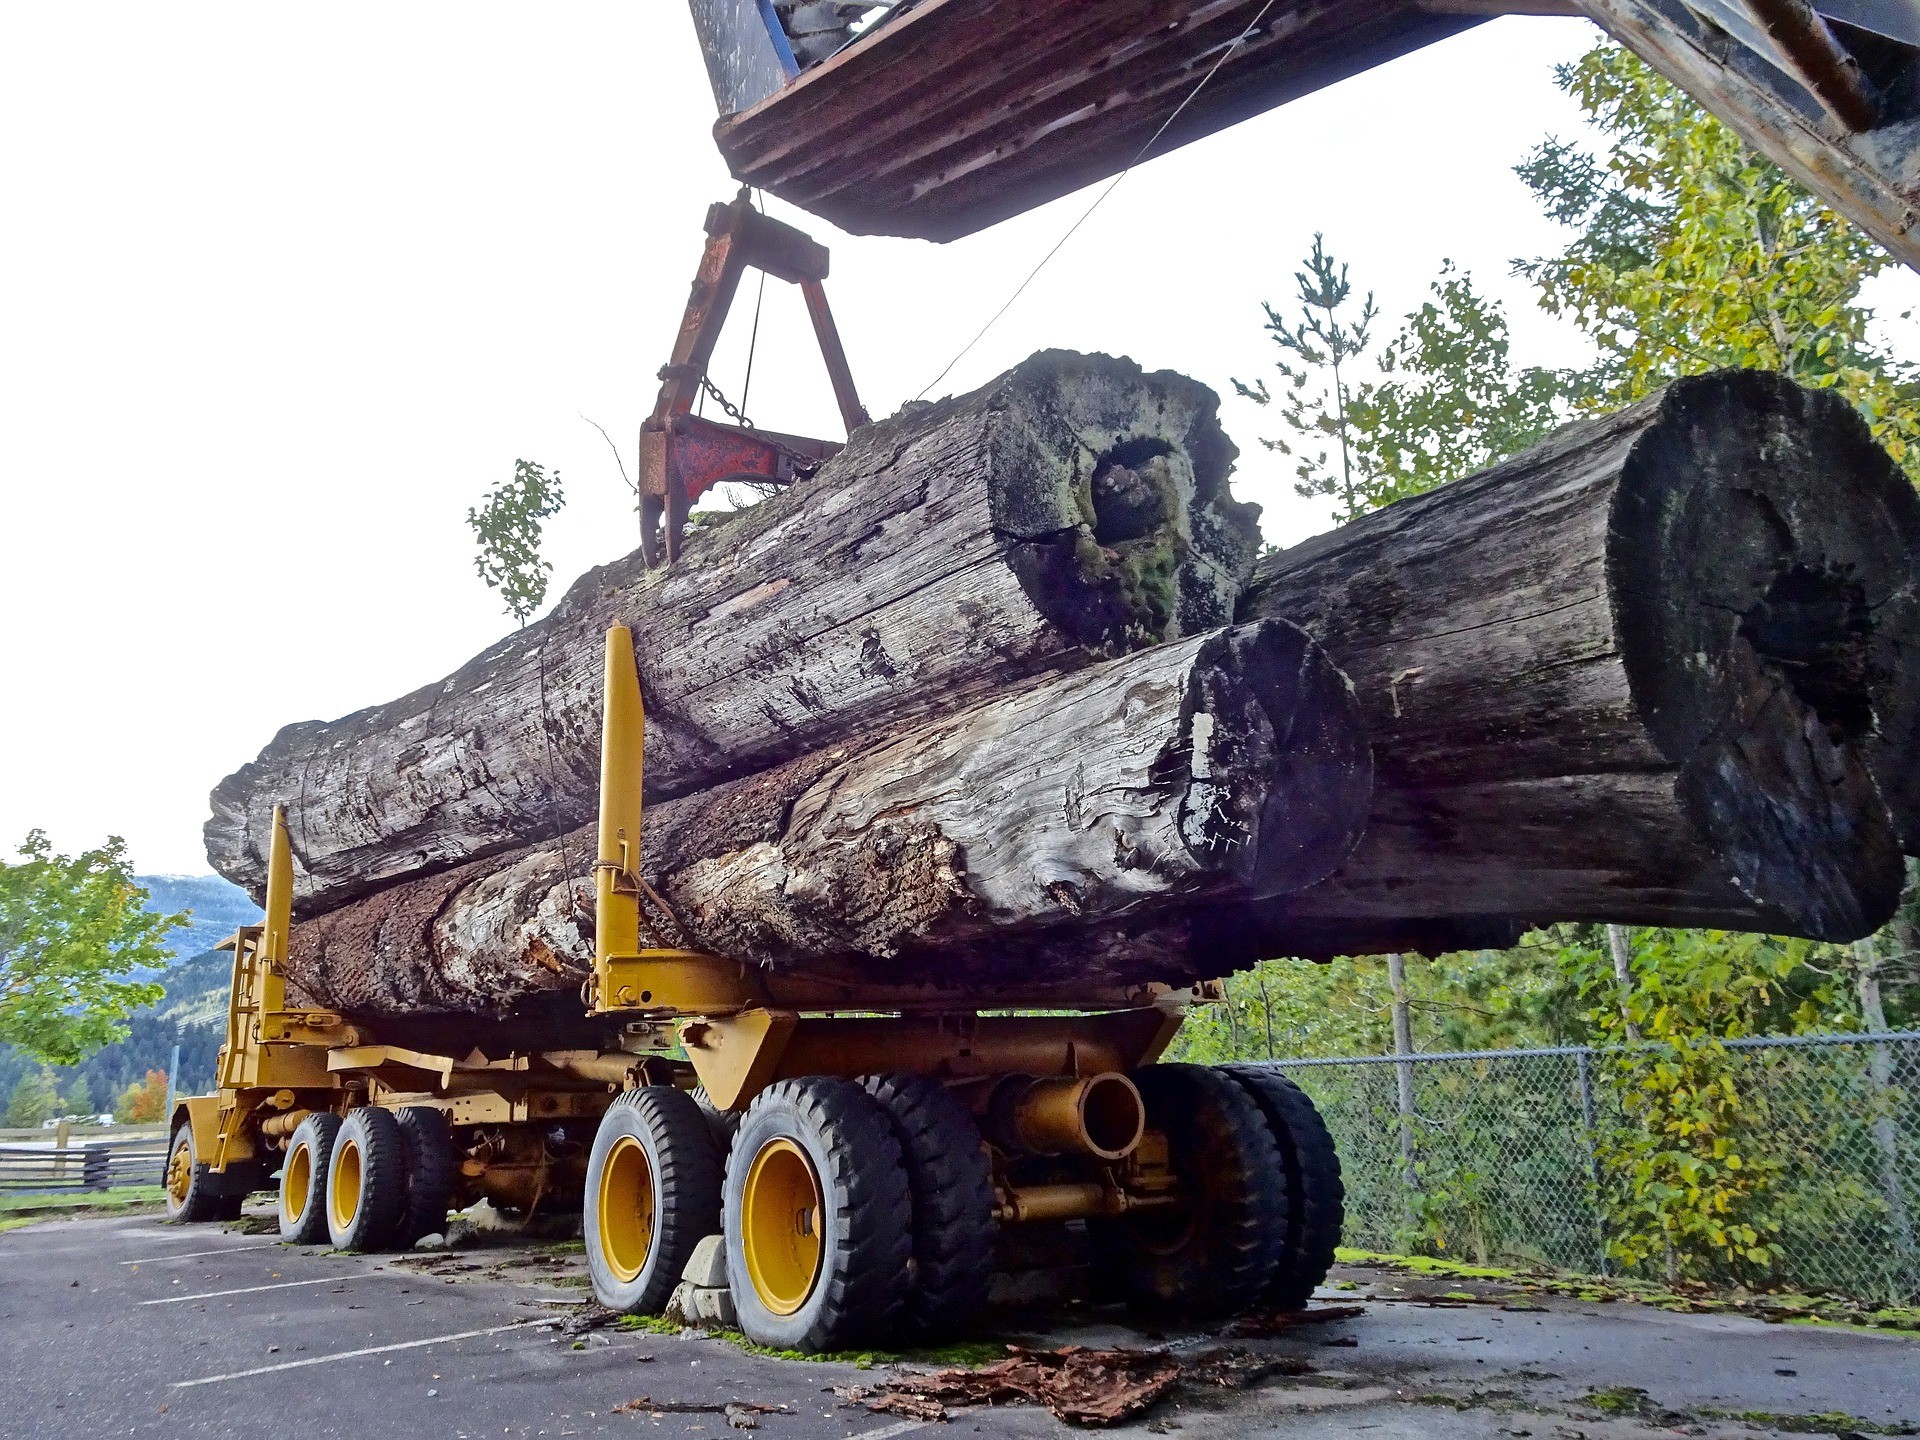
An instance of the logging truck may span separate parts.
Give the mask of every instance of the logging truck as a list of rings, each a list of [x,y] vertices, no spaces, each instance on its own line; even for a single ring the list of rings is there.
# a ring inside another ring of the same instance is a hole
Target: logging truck
[[[579,1212],[596,1299],[623,1313],[663,1311],[701,1239],[722,1235],[732,1315],[755,1343],[814,1352],[899,1333],[949,1334],[977,1320],[997,1266],[1035,1235],[1080,1257],[1114,1298],[1194,1315],[1303,1305],[1329,1268],[1343,1213],[1339,1165],[1324,1124],[1304,1094],[1271,1068],[1158,1063],[1189,1007],[1219,999],[1220,985],[1091,987],[1064,1010],[1058,990],[870,985],[771,972],[721,955],[656,943],[676,927],[638,869],[642,815],[643,704],[629,628],[606,633],[593,964],[575,1023],[441,1022],[433,1050],[401,1022],[360,1020],[301,1004],[285,979],[294,867],[283,810],[274,814],[264,920],[235,932],[227,1027],[214,1093],[182,1099],[173,1111],[165,1182],[169,1217],[182,1223],[234,1218],[248,1194],[276,1187],[283,1238],[365,1252],[406,1247],[447,1227],[449,1210],[485,1200],[509,1217]]]

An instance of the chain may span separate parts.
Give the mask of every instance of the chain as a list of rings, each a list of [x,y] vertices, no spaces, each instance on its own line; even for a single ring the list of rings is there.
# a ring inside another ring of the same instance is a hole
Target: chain
[[[707,374],[703,373],[699,376],[701,388],[728,416],[744,427],[750,429],[757,428],[741,409],[733,404],[711,380]]]

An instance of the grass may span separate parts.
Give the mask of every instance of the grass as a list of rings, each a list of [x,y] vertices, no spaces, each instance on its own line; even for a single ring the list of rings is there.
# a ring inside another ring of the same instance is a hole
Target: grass
[[[0,1233],[24,1227],[41,1221],[158,1205],[166,1199],[163,1187],[156,1185],[119,1187],[105,1191],[0,1197]]]

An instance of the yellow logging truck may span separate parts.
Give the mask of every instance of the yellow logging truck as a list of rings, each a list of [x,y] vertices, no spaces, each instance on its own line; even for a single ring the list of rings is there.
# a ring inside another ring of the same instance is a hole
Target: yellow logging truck
[[[643,709],[630,633],[618,625],[607,634],[594,967],[571,1048],[552,1048],[553,1030],[486,1023],[439,1053],[382,1042],[377,1030],[332,1012],[289,1007],[284,972],[294,874],[284,818],[276,812],[264,921],[233,936],[233,981],[215,1094],[183,1099],[174,1110],[166,1181],[170,1216],[186,1222],[233,1218],[247,1194],[278,1184],[280,1231],[288,1240],[362,1250],[405,1247],[446,1227],[449,1210],[485,1199],[508,1215],[580,1211],[595,1294],[608,1307],[640,1314],[662,1310],[701,1238],[723,1234],[728,1286],[740,1329],[759,1344],[815,1351],[896,1333],[947,1334],[976,1320],[997,1265],[1037,1250],[1077,1255],[1114,1297],[1195,1314],[1302,1305],[1329,1265],[1343,1215],[1338,1162],[1325,1127],[1305,1095],[1270,1068],[1156,1064],[1190,1005],[1219,998],[1219,987],[1090,989],[1073,1013],[1015,1014],[1040,998],[1002,991],[859,988],[764,972],[714,953],[645,947],[647,886],[639,874]]]

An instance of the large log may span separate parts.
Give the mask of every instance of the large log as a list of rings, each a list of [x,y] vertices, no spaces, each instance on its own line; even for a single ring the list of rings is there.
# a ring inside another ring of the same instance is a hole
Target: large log
[[[1526,455],[1263,560],[1245,612],[1302,623],[1352,677],[1374,742],[1378,778],[1367,834],[1346,867],[1314,889],[1223,920],[1223,954],[1329,953],[1392,922],[1513,918],[1737,928],[1843,941],[1874,931],[1892,912],[1902,883],[1901,851],[1920,847],[1920,500],[1856,413],[1832,391],[1809,392],[1771,373],[1731,372],[1681,381],[1625,412],[1576,424]]]
[[[790,975],[1000,990],[1190,981],[1213,974],[1215,956],[1188,942],[1188,911],[1203,901],[1287,894],[1332,872],[1356,841],[1370,791],[1370,756],[1349,685],[1295,626],[1269,620],[1100,663],[864,745],[838,747],[647,810],[641,867],[673,913],[679,940]],[[583,828],[566,838],[383,890],[294,928],[288,969],[297,987],[314,1000],[363,1016],[509,1011],[545,991],[576,991],[592,960],[591,833]]]
[[[296,914],[314,915],[398,878],[433,872],[568,831],[595,812],[601,636],[615,619],[633,626],[648,709],[648,794],[675,797],[814,751],[855,733],[981,699],[1025,678],[1229,624],[1258,547],[1257,508],[1233,501],[1226,480],[1235,451],[1217,423],[1215,394],[1193,380],[1106,357],[1045,352],[971,395],[918,407],[863,430],[808,483],[691,531],[681,563],[649,574],[636,554],[586,574],[546,617],[494,646],[442,682],[340,720],[287,726],[256,759],[216,787],[204,837],[214,870],[259,894],[273,804],[288,805],[296,868]]]

